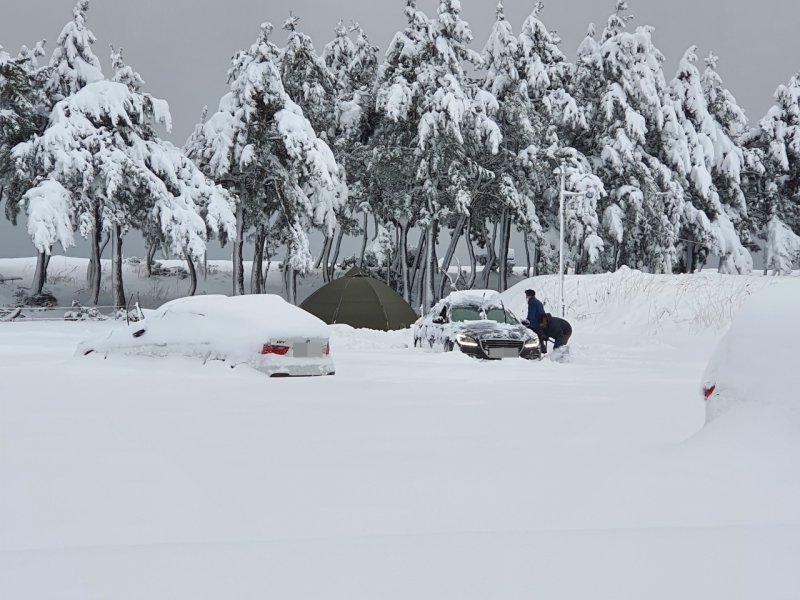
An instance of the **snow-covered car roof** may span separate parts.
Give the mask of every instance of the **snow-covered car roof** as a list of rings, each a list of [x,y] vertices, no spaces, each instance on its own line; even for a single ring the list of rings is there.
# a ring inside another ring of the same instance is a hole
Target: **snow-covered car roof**
[[[451,305],[460,306],[480,306],[484,304],[487,306],[498,307],[502,306],[501,294],[494,290],[473,290],[454,291],[443,300]]]
[[[800,321],[797,317],[797,308],[800,304],[800,280],[787,278],[757,292],[743,306],[735,317],[729,330],[719,343],[709,362],[703,377],[702,388],[707,401],[707,420],[710,420],[733,405],[741,403],[777,404],[787,402],[796,403],[795,371],[797,358],[800,353]]]
[[[232,297],[221,295],[209,295],[180,298],[166,303],[152,313],[147,320],[162,319],[169,315],[193,314],[207,316],[219,321],[242,322],[249,328],[259,327],[261,332],[267,331],[270,336],[308,335],[322,337],[327,337],[329,333],[327,324],[309,313],[290,304],[278,295],[270,294],[252,294]]]

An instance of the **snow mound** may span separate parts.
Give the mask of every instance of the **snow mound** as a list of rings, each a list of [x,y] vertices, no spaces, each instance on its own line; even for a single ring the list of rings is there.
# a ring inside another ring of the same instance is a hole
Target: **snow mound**
[[[613,273],[590,275],[570,275],[565,278],[566,319],[583,323],[583,329],[593,325],[603,328],[630,328],[650,333],[681,329],[687,331],[718,330],[727,326],[742,305],[753,293],[772,284],[776,279],[758,276],[732,276],[709,272],[681,275],[652,275],[624,267]],[[525,289],[534,289],[548,313],[559,314],[559,282],[557,274],[523,280],[502,294],[505,305],[519,317],[524,318],[527,312]]]
[[[797,308],[800,304],[800,280],[794,278],[784,280],[753,295],[736,316],[729,330],[717,346],[703,377],[703,392],[707,399],[707,422],[736,405],[747,403],[775,406],[787,409],[796,416],[800,415],[800,404],[794,391],[796,360],[800,352],[800,322],[797,318]]]
[[[413,337],[411,329],[391,331],[382,331],[357,328],[342,324],[329,325],[331,336],[331,347],[334,354],[341,349],[362,351],[383,350],[391,348],[407,348],[413,346]]]

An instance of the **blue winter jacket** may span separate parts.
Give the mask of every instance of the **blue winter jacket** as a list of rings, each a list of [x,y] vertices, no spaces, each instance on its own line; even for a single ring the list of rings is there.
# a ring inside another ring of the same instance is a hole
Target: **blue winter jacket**
[[[531,297],[528,301],[528,310],[527,319],[530,323],[529,327],[534,329],[538,328],[541,317],[546,314],[542,303],[535,297]]]

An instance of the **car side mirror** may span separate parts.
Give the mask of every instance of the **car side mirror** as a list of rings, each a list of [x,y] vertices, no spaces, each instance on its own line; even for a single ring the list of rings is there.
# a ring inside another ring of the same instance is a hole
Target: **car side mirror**
[[[444,317],[438,316],[437,316],[432,319],[432,321],[433,323],[438,325],[443,324],[446,322]]]

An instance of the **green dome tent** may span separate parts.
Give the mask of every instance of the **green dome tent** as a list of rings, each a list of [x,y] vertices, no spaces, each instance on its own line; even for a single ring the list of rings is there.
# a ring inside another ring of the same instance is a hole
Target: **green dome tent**
[[[387,331],[407,328],[417,320],[417,316],[411,307],[397,293],[384,283],[371,277],[358,267],[354,267],[342,277],[331,282],[312,293],[299,307],[303,309],[329,324],[346,324],[356,328],[364,328]]]

